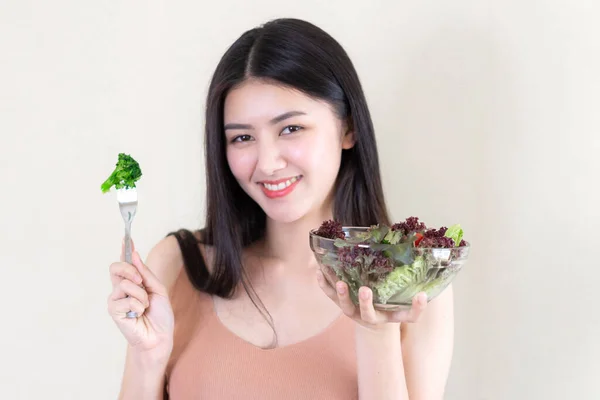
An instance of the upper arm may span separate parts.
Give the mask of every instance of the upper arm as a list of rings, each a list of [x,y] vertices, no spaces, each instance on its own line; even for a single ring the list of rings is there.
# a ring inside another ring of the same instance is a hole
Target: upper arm
[[[443,399],[453,353],[454,331],[454,313],[452,284],[436,298],[430,302],[416,323],[402,324],[401,333],[403,361],[407,387],[410,400],[433,399]]]

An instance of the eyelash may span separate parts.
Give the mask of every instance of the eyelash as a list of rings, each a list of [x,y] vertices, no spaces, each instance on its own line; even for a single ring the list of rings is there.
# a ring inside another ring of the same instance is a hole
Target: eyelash
[[[244,134],[245,135],[241,135],[234,137],[231,141],[232,143],[239,142],[243,142],[248,141],[251,137],[250,135]],[[292,134],[305,128],[302,127],[297,125],[287,125],[282,131],[282,132],[288,129],[293,128],[288,134]],[[243,138],[248,138],[245,140],[241,139]]]
[[[289,125],[284,128],[284,130],[285,130],[289,128],[294,128],[296,129],[291,132],[289,133],[293,133],[303,129],[303,127],[296,125]]]
[[[245,137],[249,138],[252,136],[248,135],[241,135],[234,137],[231,141],[231,143],[240,142],[244,142],[248,140],[238,140]]]

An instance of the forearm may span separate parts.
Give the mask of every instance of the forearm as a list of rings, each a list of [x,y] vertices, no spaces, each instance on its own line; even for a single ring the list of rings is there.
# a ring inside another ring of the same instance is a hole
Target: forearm
[[[163,400],[163,395],[164,379],[168,357],[161,357],[159,358],[147,356],[141,356],[128,349],[125,365],[125,369],[119,397],[120,400]]]
[[[356,325],[356,349],[358,369],[359,400],[408,400],[408,395],[403,366],[399,324],[389,323],[379,327],[371,329]]]

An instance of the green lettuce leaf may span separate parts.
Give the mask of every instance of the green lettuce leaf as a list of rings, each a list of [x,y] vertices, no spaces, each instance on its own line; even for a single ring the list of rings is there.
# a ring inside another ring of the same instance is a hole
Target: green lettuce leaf
[[[397,267],[381,282],[377,284],[374,288],[377,293],[380,302],[384,304],[393,296],[398,295],[403,292],[410,289],[414,290],[418,283],[424,280],[427,273],[427,265],[424,257],[420,256],[415,258],[413,263]]]
[[[381,243],[383,242],[390,231],[389,227],[385,225],[374,225],[369,229],[368,233],[368,237],[367,239],[374,243]]]
[[[456,224],[448,228],[444,236],[453,239],[454,243],[457,248],[459,246],[462,239],[464,233],[462,228],[460,224]]]
[[[383,239],[383,243],[395,245],[399,243],[402,238],[402,232],[398,231],[389,230]]]

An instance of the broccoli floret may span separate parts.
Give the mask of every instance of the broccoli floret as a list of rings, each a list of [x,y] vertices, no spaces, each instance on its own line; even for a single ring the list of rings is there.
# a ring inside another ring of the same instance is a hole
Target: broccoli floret
[[[122,153],[118,153],[118,161],[114,170],[108,178],[102,183],[101,187],[102,193],[108,192],[113,186],[117,189],[127,188],[128,189],[136,187],[136,182],[142,177],[142,172],[138,163],[130,155]]]

